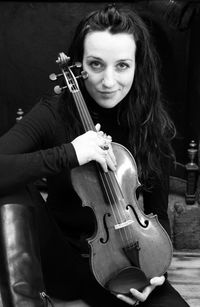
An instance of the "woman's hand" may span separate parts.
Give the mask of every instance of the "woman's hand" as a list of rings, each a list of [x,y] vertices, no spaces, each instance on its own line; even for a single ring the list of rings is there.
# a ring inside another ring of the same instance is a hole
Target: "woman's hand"
[[[158,286],[162,285],[164,283],[165,279],[164,275],[159,277],[155,277],[150,280],[150,285],[149,285],[141,292],[133,288],[130,289],[130,292],[133,296],[133,298],[131,298],[127,296],[119,294],[116,296],[120,299],[129,304],[133,306],[137,306],[140,302],[144,302],[148,297],[151,292]]]
[[[111,142],[111,138],[110,136],[106,136],[101,130],[100,132],[100,125],[98,124],[97,123],[96,128],[97,132],[93,131],[89,131],[81,135],[76,138],[71,142],[73,145],[76,152],[77,158],[80,166],[81,165],[82,165],[89,162],[93,160],[99,162],[105,172],[108,172],[108,167],[113,171],[117,170],[116,169],[116,160],[112,149]]]

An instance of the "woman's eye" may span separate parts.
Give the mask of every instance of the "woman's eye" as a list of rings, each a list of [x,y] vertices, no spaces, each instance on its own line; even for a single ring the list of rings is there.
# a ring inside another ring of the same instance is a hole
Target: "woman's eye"
[[[94,70],[98,70],[102,69],[103,65],[99,62],[98,61],[94,61],[90,63],[90,65]]]
[[[124,70],[128,68],[130,66],[126,63],[122,62],[123,63],[119,63],[118,62],[117,67],[119,70]]]

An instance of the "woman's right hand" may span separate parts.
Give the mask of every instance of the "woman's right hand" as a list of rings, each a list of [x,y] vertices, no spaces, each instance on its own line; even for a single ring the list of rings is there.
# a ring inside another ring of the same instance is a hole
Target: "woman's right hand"
[[[108,172],[108,167],[113,171],[117,170],[116,169],[116,160],[112,149],[111,142],[111,138],[109,137],[105,137],[105,135],[103,132],[99,131],[100,126],[97,126],[97,132],[93,131],[89,131],[81,135],[76,138],[71,142],[75,149],[79,165],[82,165],[89,162],[93,160],[99,162],[105,172]]]

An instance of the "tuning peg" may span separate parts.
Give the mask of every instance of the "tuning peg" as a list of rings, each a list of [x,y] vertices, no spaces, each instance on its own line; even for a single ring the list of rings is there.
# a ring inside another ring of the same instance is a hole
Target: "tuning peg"
[[[67,88],[67,86],[61,87],[58,85],[54,87],[54,92],[57,94],[61,94],[62,91],[66,88]]]
[[[86,71],[82,71],[81,73],[81,77],[84,79],[87,79],[88,77],[88,73]]]
[[[53,73],[49,75],[49,79],[52,81],[54,81],[58,79],[59,77],[63,76],[62,72],[61,74],[57,74],[57,75],[54,73]]]
[[[75,65],[76,68],[81,68],[82,67],[82,63],[80,62],[76,62]]]
[[[73,68],[81,68],[82,66],[81,62],[75,62],[75,64],[68,67]]]
[[[76,79],[83,78],[84,80],[88,78],[88,73],[86,71],[82,71],[81,74],[81,75],[76,76]]]

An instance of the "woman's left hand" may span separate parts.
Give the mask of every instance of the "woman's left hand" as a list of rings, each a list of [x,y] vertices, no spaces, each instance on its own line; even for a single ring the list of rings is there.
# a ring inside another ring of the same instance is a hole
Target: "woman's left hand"
[[[133,298],[131,298],[125,295],[118,294],[117,297],[127,303],[133,306],[137,306],[140,302],[144,302],[148,297],[153,290],[158,286],[162,285],[164,283],[165,279],[164,275],[159,277],[155,277],[150,280],[150,285],[149,285],[141,292],[133,288],[130,289],[130,292],[133,296]]]

